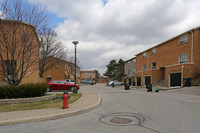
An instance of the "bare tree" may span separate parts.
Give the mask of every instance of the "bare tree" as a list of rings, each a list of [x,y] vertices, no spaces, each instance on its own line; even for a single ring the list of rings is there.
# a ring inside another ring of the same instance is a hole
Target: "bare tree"
[[[50,29],[43,28],[40,32],[40,36],[39,36],[41,44],[40,42],[40,68],[39,66],[40,72],[40,77],[43,77],[43,73],[55,66],[56,62],[57,64],[57,59],[67,60],[66,59],[68,50],[64,45],[57,37],[57,35],[54,30]],[[57,57],[55,58],[50,58],[52,57]]]
[[[39,48],[40,44],[39,40],[37,36],[37,31],[42,28],[47,26],[47,15],[45,14],[45,10],[37,5],[31,5],[27,2],[22,0],[5,0],[1,3],[0,8],[0,37],[0,79],[12,85],[18,85],[22,80],[26,76],[27,72],[32,72],[39,68]]]
[[[28,72],[32,73],[31,72],[38,68],[34,66],[38,64],[39,46],[39,42],[35,28],[32,25],[26,24],[20,21],[6,20],[0,20],[0,72],[0,79],[12,85],[18,85],[22,80],[26,74]]]
[[[75,63],[75,57],[73,56],[67,56],[67,61],[73,63]],[[77,67],[78,65],[81,69],[82,67],[81,63],[78,58],[76,60]]]
[[[0,7],[1,13],[0,17],[4,19],[11,20],[18,20],[24,22],[25,22],[34,26],[35,26],[36,30],[37,31],[42,28],[47,26],[48,24],[48,16],[45,12],[45,9],[39,5],[38,4],[32,5],[31,5],[27,2],[23,0],[4,0],[1,5]]]
[[[54,66],[56,62],[54,59],[49,57],[56,57],[60,59],[66,59],[67,50],[64,46],[58,39],[56,33],[52,29],[48,28],[48,17],[45,12],[45,8],[40,7],[40,5],[31,5],[27,2],[22,0],[5,0],[0,7],[1,8],[0,13],[1,13],[0,17],[6,20],[18,20],[33,25],[36,29],[36,30],[39,35],[40,46],[39,53],[39,66],[40,74],[39,72],[40,77],[43,77],[43,73],[50,69]],[[27,34],[23,34],[24,38],[28,38],[31,37]],[[12,64],[9,68],[14,67]],[[12,68],[13,70],[16,68]]]

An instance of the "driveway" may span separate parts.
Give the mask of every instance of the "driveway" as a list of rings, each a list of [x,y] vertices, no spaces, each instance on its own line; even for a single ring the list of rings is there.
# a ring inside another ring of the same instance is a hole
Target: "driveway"
[[[89,93],[99,93],[102,97],[102,104],[97,108],[87,113],[81,114],[76,116],[68,117],[61,119],[39,122],[35,122],[23,124],[13,125],[0,127],[0,133],[43,133],[67,133],[65,132],[72,133],[199,133],[200,129],[200,96],[196,95],[198,87],[195,90],[194,94],[188,94],[190,91],[186,89],[177,91],[178,90],[162,91],[158,93],[153,92],[149,93],[142,89],[124,90],[123,87],[108,87],[104,84],[98,84],[94,85],[83,86],[80,90],[80,92]]]

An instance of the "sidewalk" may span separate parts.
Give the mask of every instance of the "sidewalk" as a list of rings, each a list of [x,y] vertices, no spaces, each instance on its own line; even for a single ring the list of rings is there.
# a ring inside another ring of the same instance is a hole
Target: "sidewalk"
[[[87,112],[95,108],[101,104],[101,98],[99,94],[92,94],[82,93],[82,95],[80,99],[73,103],[69,105],[69,109],[65,109],[58,108],[46,109],[30,110],[22,111],[4,112],[0,113],[0,126],[5,125],[23,123],[29,122],[42,121],[49,120],[61,118],[69,116],[77,115],[82,113]]]

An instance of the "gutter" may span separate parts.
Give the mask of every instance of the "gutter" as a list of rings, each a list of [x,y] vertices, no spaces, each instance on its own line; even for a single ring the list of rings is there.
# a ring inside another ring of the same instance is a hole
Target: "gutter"
[[[192,38],[191,51],[191,63],[193,63],[193,53],[194,47],[193,49],[194,45],[193,47],[194,43],[194,39],[193,41],[194,37],[193,39],[194,34],[193,34],[192,30],[190,31],[192,34]]]

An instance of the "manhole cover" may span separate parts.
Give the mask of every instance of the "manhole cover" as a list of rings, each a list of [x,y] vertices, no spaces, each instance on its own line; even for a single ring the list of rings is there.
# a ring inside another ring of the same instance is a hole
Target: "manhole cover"
[[[131,113],[113,113],[111,114],[104,115],[98,119],[100,120],[100,121],[105,124],[116,126],[127,126],[136,125],[140,125],[144,122],[144,118],[141,116],[137,114]]]
[[[113,118],[109,121],[115,124],[128,124],[132,122],[132,120],[131,119],[118,117],[115,117]]]

